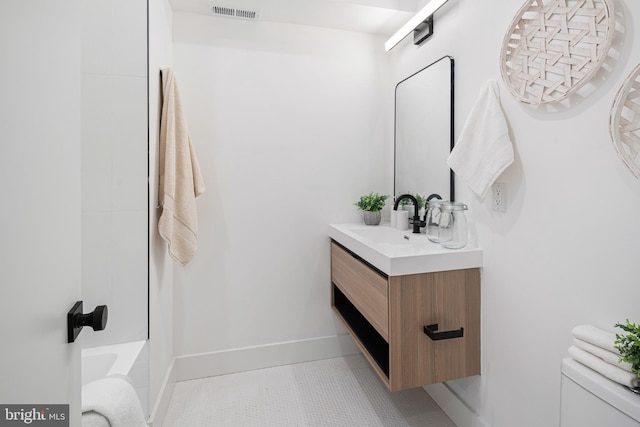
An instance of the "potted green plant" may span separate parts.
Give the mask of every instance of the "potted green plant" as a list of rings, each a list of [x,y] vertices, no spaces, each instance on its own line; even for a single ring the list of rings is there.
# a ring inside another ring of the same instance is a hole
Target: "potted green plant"
[[[615,344],[615,348],[619,351],[621,356],[620,361],[628,363],[632,365],[632,372],[635,373],[640,379],[640,324],[631,324],[627,318],[625,324],[616,323],[615,327],[621,328],[627,334],[616,334]]]
[[[386,199],[390,196],[386,195],[381,195],[373,192],[367,195],[361,196],[359,201],[354,204],[360,210],[364,212],[363,218],[366,225],[379,225],[381,218],[380,210],[385,206]]]

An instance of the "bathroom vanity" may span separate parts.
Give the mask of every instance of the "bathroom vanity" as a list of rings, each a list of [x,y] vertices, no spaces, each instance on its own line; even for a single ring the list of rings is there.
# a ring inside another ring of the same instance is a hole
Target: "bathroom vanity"
[[[362,224],[336,224],[329,227],[331,242],[331,286],[333,310],[390,391],[397,391],[480,374],[480,268],[482,264],[482,250],[471,245],[453,251],[431,242],[422,234],[398,230],[385,225],[369,226]],[[429,195],[435,193],[448,200],[455,201],[453,173],[446,162],[453,146],[454,76],[454,61],[451,56],[445,56],[396,84],[394,155],[394,194]]]
[[[329,233],[331,240],[331,276],[332,308],[363,353],[390,391],[397,391],[469,376],[480,374],[480,268],[482,264],[482,251],[472,246],[457,250],[447,250],[427,240],[425,235],[402,231],[383,226],[373,227],[360,224],[339,224],[330,226]]]

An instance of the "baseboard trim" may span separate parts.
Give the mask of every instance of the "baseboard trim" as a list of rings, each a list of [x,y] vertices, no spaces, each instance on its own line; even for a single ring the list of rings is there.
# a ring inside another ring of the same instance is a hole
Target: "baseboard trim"
[[[180,356],[175,359],[175,381],[183,381],[214,376],[291,364],[344,356],[361,353],[351,338],[346,334],[278,343],[273,344]]]
[[[148,421],[149,427],[161,427],[164,421],[165,416],[173,393],[174,387],[176,381],[175,376],[175,359],[174,359],[167,370],[165,376]]]
[[[471,410],[464,402],[443,383],[438,383],[423,387],[426,391],[436,403],[454,423],[458,427],[489,427],[484,421],[480,419],[478,415]]]

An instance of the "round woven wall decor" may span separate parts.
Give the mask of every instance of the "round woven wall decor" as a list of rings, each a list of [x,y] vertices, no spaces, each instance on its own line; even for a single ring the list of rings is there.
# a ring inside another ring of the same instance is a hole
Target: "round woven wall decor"
[[[640,65],[638,65],[627,78],[618,92],[616,96],[611,110],[610,123],[610,131],[613,143],[617,151],[619,156],[635,177],[640,179]]]
[[[501,53],[501,71],[502,77],[510,93],[522,102],[535,105],[560,101],[574,92],[594,75],[604,60],[613,40],[615,17],[613,3],[609,0],[527,0],[512,22],[503,42]]]

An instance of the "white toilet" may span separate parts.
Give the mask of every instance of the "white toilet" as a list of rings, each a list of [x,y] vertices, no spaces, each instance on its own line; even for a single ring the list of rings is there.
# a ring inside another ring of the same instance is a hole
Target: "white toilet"
[[[640,427],[640,395],[635,394],[621,385],[610,380],[571,358],[566,358],[562,360],[561,393],[561,406],[560,427]]]

